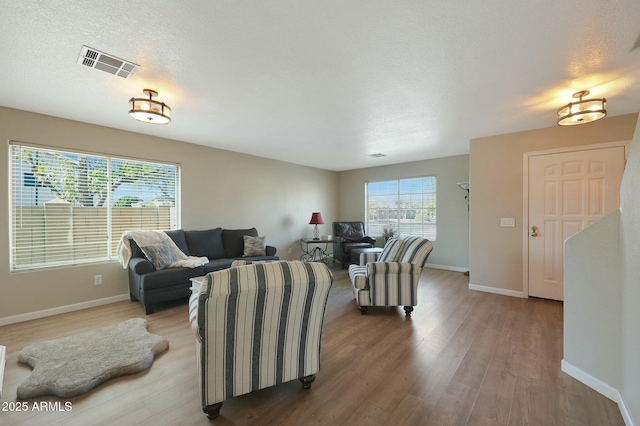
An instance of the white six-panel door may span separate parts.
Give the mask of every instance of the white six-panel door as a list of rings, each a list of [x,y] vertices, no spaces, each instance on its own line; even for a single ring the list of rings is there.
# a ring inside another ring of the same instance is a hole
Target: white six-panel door
[[[619,207],[619,191],[625,163],[625,148],[621,146],[607,148],[529,156],[529,225],[528,229],[529,259],[529,295],[548,299],[563,300],[563,277],[564,241],[571,236]]]

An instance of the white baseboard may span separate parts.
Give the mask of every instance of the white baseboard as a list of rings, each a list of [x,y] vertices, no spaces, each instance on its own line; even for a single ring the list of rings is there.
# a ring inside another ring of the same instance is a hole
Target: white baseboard
[[[125,294],[116,296],[88,301],[44,310],[32,312],[9,317],[0,318],[0,326],[32,320],[60,314],[94,307],[108,304],[126,300],[129,300],[129,294]]]
[[[620,393],[620,399],[621,400],[617,401],[622,416],[626,426],[634,426],[634,422],[633,421],[630,413],[622,395]]]
[[[567,362],[563,359],[561,362],[561,370],[567,374],[606,397],[617,403],[626,426],[634,426],[634,424],[630,414],[622,396],[618,390]]]
[[[447,270],[459,272],[465,272],[469,271],[469,268],[465,268],[453,266],[444,265],[432,264],[428,263],[424,266],[428,268]]]
[[[517,291],[499,288],[479,285],[474,284],[470,283],[469,285],[469,289],[472,290],[491,293],[508,296],[512,297],[523,298],[527,298],[522,291]]]

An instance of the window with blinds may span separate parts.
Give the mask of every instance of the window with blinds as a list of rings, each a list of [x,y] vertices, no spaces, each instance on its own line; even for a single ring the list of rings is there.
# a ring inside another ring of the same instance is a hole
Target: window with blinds
[[[367,233],[374,236],[383,236],[386,229],[394,230],[394,236],[401,236],[414,235],[421,236],[433,241],[436,239],[436,176],[431,176],[371,182],[366,183],[365,187],[366,197],[366,205],[365,222]]]
[[[179,225],[179,165],[166,164],[111,157],[97,154],[77,153],[32,146],[10,142],[10,252],[11,270],[18,270],[103,261],[117,258],[116,248],[123,231],[135,229],[177,229]]]

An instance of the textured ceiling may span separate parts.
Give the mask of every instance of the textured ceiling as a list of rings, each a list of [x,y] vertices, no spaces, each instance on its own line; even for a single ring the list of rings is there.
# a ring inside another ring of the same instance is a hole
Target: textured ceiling
[[[0,105],[75,120],[333,170],[344,170],[468,153],[470,138],[554,126],[557,108],[571,100],[571,93],[584,89],[608,99],[609,116],[640,111],[640,49],[633,47],[640,39],[640,3],[636,0],[437,1],[433,0],[248,1],[174,0],[93,2],[61,0],[55,2],[0,0]],[[173,123],[163,127],[137,122],[127,115],[129,97],[142,95],[142,88],[156,89],[173,110]],[[141,65],[132,77],[123,79],[76,64],[83,44]],[[373,153],[385,153],[386,157],[368,158]]]

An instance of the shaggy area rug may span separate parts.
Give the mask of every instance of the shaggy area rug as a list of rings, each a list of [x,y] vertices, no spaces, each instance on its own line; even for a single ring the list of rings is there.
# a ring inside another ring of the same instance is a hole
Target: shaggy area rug
[[[19,361],[30,365],[33,369],[32,373],[17,389],[18,400],[48,395],[54,395],[60,397],[71,397],[79,395],[114,377],[135,373],[150,367],[156,355],[169,347],[169,341],[164,337],[148,333],[146,319],[134,318],[118,324],[54,340],[35,343],[25,347],[19,356]]]

